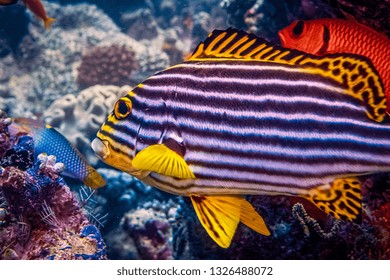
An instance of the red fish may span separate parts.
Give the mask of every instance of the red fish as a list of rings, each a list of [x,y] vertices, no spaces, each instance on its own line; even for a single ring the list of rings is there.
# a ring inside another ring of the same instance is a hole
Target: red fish
[[[50,28],[55,19],[47,16],[44,8],[40,0],[23,0],[23,2],[29,10],[30,9],[39,19],[43,20],[46,29]],[[15,4],[19,1],[17,0],[0,0],[0,4],[1,6],[5,6]]]
[[[387,112],[390,112],[390,65],[389,61],[390,53],[390,41],[385,35],[381,34],[370,28],[354,21],[339,19],[317,19],[319,20],[296,21],[278,33],[284,47],[296,49],[302,51],[316,55],[323,55],[333,53],[351,53],[365,56],[369,58],[378,72],[382,80],[387,98]]]

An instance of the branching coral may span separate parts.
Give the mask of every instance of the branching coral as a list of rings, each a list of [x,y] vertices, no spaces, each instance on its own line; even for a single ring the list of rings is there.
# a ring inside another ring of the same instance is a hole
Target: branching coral
[[[142,259],[172,259],[172,229],[169,220],[168,214],[172,215],[172,211],[169,212],[169,208],[175,207],[171,204],[170,207],[163,207],[167,210],[152,208],[154,207],[143,207],[134,211],[131,211],[124,216],[121,226],[134,240],[138,253]]]
[[[292,211],[292,213],[295,219],[298,220],[303,229],[305,237],[307,238],[309,237],[311,233],[310,229],[314,230],[316,234],[318,234],[321,238],[326,239],[330,239],[336,237],[339,230],[341,221],[340,220],[336,220],[333,225],[329,232],[327,233],[322,229],[318,222],[313,218],[309,216],[301,203],[297,203],[293,206]]]
[[[129,84],[131,73],[138,67],[138,63],[135,57],[134,51],[130,46],[112,44],[114,45],[96,47],[91,50],[82,56],[81,60],[82,60],[80,67],[78,69],[78,75],[77,82],[82,86],[91,86],[99,84],[108,85],[115,85],[120,86]]]

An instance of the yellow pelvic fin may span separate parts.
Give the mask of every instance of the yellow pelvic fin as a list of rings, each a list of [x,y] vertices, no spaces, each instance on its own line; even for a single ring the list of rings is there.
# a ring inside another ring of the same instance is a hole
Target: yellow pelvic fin
[[[239,222],[241,214],[241,205],[245,198],[233,196],[196,196],[192,195],[190,197],[196,213],[201,223],[209,235],[220,247],[225,248],[229,247]]]
[[[195,179],[195,176],[185,161],[182,156],[170,149],[164,144],[156,144],[148,147],[139,152],[135,157],[132,162],[133,167],[140,170],[150,171],[158,173],[166,176],[175,177],[181,179]]]
[[[240,220],[246,225],[261,234],[268,235],[270,234],[262,218],[248,202],[243,197],[237,196],[199,196],[191,195],[190,197],[196,213],[202,225],[210,236],[217,244],[223,248],[227,248],[229,247]]]
[[[361,202],[362,198],[361,191],[361,182],[356,178],[345,178],[343,179],[337,179],[330,185],[321,186],[310,190],[308,195],[306,198],[313,203],[320,209],[326,213],[335,217],[335,218],[357,222],[361,222]]]
[[[249,60],[278,63],[290,65],[299,66],[301,71],[309,74],[322,76],[345,90],[345,94],[349,95],[359,100],[367,109],[367,116],[371,119],[379,122],[383,121],[386,115],[386,99],[381,78],[369,59],[363,56],[343,53],[325,55],[321,57],[290,49],[275,45],[256,35],[247,33],[241,30],[230,28],[226,30],[215,30],[202,42],[197,47],[189,60],[213,60],[220,59]]]
[[[240,216],[241,222],[250,228],[259,233],[263,235],[269,236],[271,234],[270,233],[263,219],[250,203],[248,201],[244,200],[241,206],[241,214]]]

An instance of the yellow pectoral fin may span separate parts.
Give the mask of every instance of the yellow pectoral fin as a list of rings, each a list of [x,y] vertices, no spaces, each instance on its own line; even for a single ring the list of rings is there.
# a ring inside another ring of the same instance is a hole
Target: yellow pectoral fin
[[[241,218],[241,206],[245,199],[241,197],[231,196],[199,196],[191,195],[191,200],[197,215],[202,225],[210,236],[217,244],[223,248],[228,248],[230,245],[233,237]]]
[[[240,216],[241,222],[250,228],[259,233],[263,235],[269,236],[271,234],[270,233],[262,217],[256,211],[254,208],[248,201],[244,200],[241,207],[241,214]]]
[[[361,209],[362,207],[361,202],[362,198],[361,191],[361,182],[356,178],[336,179],[330,186],[321,186],[310,190],[309,194],[306,198],[313,203],[320,209],[326,213],[331,215],[337,218],[357,222],[361,221]]]
[[[163,144],[156,144],[148,147],[139,152],[135,157],[132,162],[133,167],[137,169],[155,172],[164,175],[181,179],[195,179],[195,176],[185,161],[182,156],[173,151]]]

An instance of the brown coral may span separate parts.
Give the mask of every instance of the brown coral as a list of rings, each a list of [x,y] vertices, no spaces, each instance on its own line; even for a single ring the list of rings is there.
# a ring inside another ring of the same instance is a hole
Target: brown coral
[[[101,46],[93,48],[91,51],[83,55],[81,64],[78,70],[78,76],[77,81],[80,86],[85,87],[96,85],[98,84],[103,85],[115,85],[120,86],[130,84],[130,77],[133,71],[138,68],[138,63],[134,51],[131,47],[123,45],[111,45],[109,46]]]

